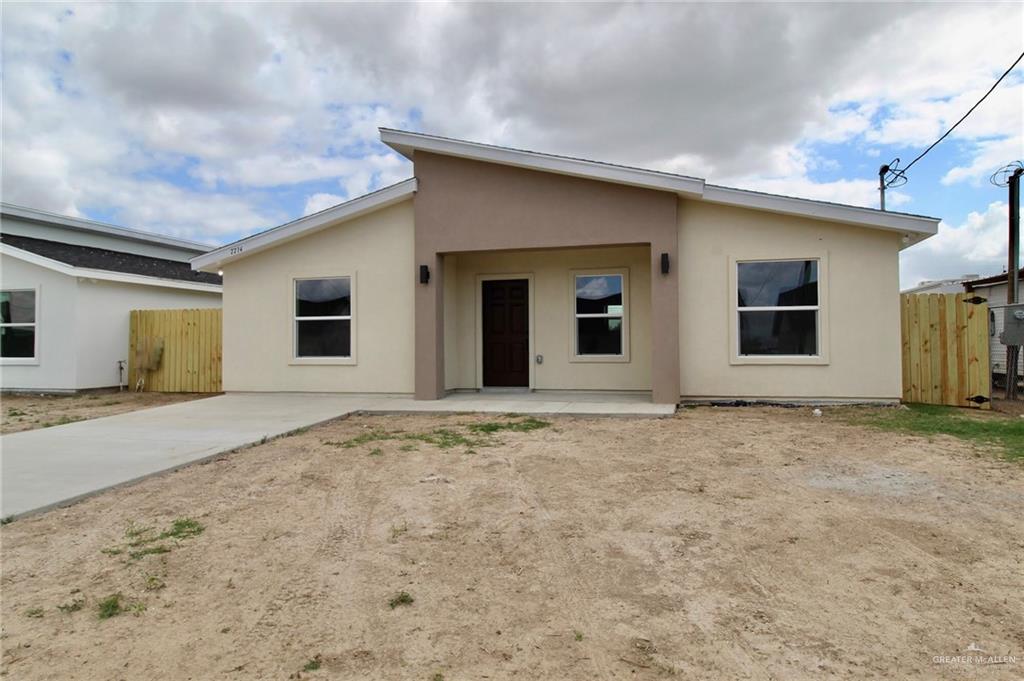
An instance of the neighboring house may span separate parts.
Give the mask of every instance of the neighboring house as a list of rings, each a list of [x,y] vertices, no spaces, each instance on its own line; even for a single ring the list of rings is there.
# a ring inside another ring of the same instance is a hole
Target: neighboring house
[[[1001,343],[999,337],[1003,330],[1004,322],[1003,312],[1001,308],[989,309],[989,328],[990,364],[994,384],[1005,385],[1005,378],[1007,370],[1006,361],[1006,346]],[[995,306],[1005,305],[1007,301],[1007,291],[1008,277],[1006,273],[978,279],[963,283],[963,290],[988,300],[990,305]],[[1024,272],[1020,272],[1019,280],[1024,281]],[[1019,290],[1024,291],[1024,285],[1020,285]]]
[[[932,294],[963,293],[965,283],[974,280],[979,279],[980,275],[976,274],[966,274],[954,279],[934,280],[925,280],[920,282],[917,286],[901,291],[901,293],[908,294]]]
[[[221,307],[221,288],[219,275],[194,272],[187,261],[210,248],[202,244],[6,204],[0,204],[0,386],[3,390],[66,391],[115,386],[128,375],[119,373],[118,361],[128,359],[129,312],[134,309]]]
[[[898,251],[936,233],[938,219],[720,187],[691,177],[385,129],[381,139],[413,162],[416,177],[193,258],[194,269],[224,272],[224,386],[231,391],[315,391],[402,393],[431,401],[456,390],[502,389],[644,391],[660,404],[686,399],[899,400],[901,391]]]

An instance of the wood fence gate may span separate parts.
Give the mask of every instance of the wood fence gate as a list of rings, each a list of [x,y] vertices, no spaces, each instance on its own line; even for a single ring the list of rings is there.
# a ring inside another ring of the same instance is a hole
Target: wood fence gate
[[[991,377],[989,362],[988,302],[967,294],[901,294],[902,371],[903,401],[910,402],[990,409]]]
[[[192,392],[205,393],[222,391],[222,309],[171,309],[167,310],[133,310],[130,315],[129,364],[129,389],[159,392]]]

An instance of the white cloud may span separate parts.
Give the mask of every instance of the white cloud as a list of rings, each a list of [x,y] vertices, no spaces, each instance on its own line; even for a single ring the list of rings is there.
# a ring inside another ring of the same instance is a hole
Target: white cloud
[[[316,213],[344,202],[345,198],[336,194],[324,193],[316,193],[307,197],[302,215],[308,215]]]
[[[967,109],[1004,66],[992,46],[1019,43],[1020,5],[758,5],[464,4],[355,5],[338,3],[165,5],[141,3],[76,5],[10,4],[3,11],[3,197],[71,214],[101,209],[137,226],[221,239],[286,219],[274,192],[353,196],[409,176],[411,165],[378,144],[376,126],[413,127],[452,136],[694,174],[717,182],[862,205],[876,205],[875,179],[815,155],[814,144],[863,144],[865,158],[877,157],[879,144],[924,145]],[[945,178],[947,183],[978,182],[1022,142],[1003,136],[1022,127],[1022,84],[1012,76],[948,142],[962,146],[965,157]],[[893,192],[889,205],[906,204],[912,195]],[[839,179],[813,181],[823,169]]]
[[[992,275],[1005,270],[1007,263],[1007,240],[1008,206],[1002,202],[995,202],[990,204],[984,212],[971,212],[960,226],[941,222],[937,235],[917,245],[910,247],[901,253],[901,288],[917,285],[922,280],[932,280],[958,277],[965,274]]]
[[[969,181],[978,184],[989,179],[992,173],[1012,161],[1022,159],[1024,155],[1024,135],[1020,134],[1015,136],[998,139],[980,141],[977,146],[978,150],[976,155],[968,166],[957,166],[948,171],[941,179],[942,185],[949,185],[963,181]]]

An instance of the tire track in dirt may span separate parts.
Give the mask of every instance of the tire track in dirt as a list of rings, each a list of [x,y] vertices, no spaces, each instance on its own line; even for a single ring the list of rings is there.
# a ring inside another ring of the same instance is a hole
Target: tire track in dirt
[[[544,522],[531,521],[537,533],[546,537],[540,544],[543,553],[548,560],[548,565],[557,568],[553,573],[562,576],[556,590],[567,611],[572,613],[590,631],[598,630],[594,625],[595,618],[586,605],[586,599],[583,594],[586,588],[578,576],[582,567],[571,548],[551,531],[553,520],[538,492],[529,483],[518,469],[511,458],[503,457],[508,466],[508,485],[513,497],[518,497],[519,504],[528,508],[533,508]],[[591,641],[585,644],[589,652],[589,659],[596,675],[607,680],[612,678],[609,660],[602,650]]]
[[[319,505],[323,519],[340,518],[335,522],[327,524],[314,549],[303,554],[303,559],[298,562],[290,562],[287,570],[282,570],[274,586],[266,591],[275,593],[268,600],[256,622],[247,629],[245,639],[260,639],[260,630],[275,629],[282,626],[279,616],[299,595],[321,591],[324,587],[321,574],[316,568],[332,556],[344,555],[348,558],[337,572],[343,589],[351,593],[360,554],[364,552],[381,498],[381,483],[378,476],[372,476],[364,469],[360,469],[347,485],[330,486],[325,489],[323,498]],[[296,479],[301,480],[306,473],[316,473],[322,466],[331,465],[332,456],[304,468]],[[372,615],[366,629],[382,624],[378,615]],[[353,522],[361,515],[361,522]]]

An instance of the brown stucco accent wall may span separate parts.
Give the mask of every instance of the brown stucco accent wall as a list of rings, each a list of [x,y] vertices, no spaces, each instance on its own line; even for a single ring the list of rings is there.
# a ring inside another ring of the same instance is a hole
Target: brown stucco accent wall
[[[416,265],[429,265],[432,277],[427,285],[416,283],[415,386],[417,399],[438,399],[444,392],[444,292],[443,253],[642,244],[650,245],[651,269],[651,353],[652,395],[654,402],[675,403],[679,398],[679,320],[677,200],[676,194],[416,151],[414,162],[418,188],[414,201]],[[667,276],[660,273],[660,253],[668,253],[672,265]]]

